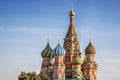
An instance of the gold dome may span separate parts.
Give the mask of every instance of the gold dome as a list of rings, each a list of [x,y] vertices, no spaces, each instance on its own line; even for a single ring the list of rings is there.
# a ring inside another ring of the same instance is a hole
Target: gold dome
[[[94,47],[90,41],[89,44],[85,50],[85,54],[95,54],[96,52],[96,51]]]
[[[70,16],[74,16],[75,14],[74,10],[72,9],[69,14]]]

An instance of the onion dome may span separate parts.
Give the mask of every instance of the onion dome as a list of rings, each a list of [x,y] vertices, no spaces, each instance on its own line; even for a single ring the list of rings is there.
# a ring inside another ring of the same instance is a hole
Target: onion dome
[[[42,58],[50,58],[51,56],[52,55],[53,55],[51,47],[50,46],[48,41],[46,48],[45,46],[45,48],[42,52],[41,54]]]
[[[58,44],[53,50],[53,55],[56,56],[64,56],[65,54],[65,52],[64,48],[61,47],[60,43],[58,43]]]
[[[72,64],[77,65],[81,65],[82,64],[82,60],[79,56],[78,53],[77,55],[73,60]]]
[[[85,50],[85,54],[95,54],[96,52],[96,51],[94,47],[90,41],[89,44]]]
[[[69,14],[70,16],[74,16],[75,14],[76,13],[72,10],[74,9],[72,9]]]

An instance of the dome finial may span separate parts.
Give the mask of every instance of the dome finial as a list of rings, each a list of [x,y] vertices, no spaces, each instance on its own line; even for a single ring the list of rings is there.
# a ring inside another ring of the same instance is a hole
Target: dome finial
[[[60,35],[58,38],[58,44],[60,41]]]
[[[73,2],[72,5],[72,12],[74,10],[73,7]]]
[[[92,40],[90,37],[89,40],[90,44]]]
[[[47,41],[49,44],[49,38],[48,36]]]
[[[73,8],[73,4],[72,3],[72,8],[69,14],[71,16],[75,16],[75,13]]]
[[[92,36],[90,32],[89,35],[90,36],[89,39],[89,43],[93,42],[92,41]]]

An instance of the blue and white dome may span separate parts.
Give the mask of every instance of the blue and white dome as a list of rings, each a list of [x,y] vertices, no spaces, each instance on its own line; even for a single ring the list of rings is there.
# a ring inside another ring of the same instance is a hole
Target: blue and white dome
[[[64,48],[61,47],[60,43],[58,43],[58,44],[53,50],[53,55],[56,56],[64,56],[65,54],[65,52]]]

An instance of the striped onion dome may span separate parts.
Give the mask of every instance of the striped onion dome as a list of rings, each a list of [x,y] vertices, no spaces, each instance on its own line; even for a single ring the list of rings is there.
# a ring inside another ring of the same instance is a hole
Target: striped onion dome
[[[64,56],[65,54],[65,52],[64,48],[61,47],[60,43],[58,43],[58,44],[53,50],[53,55],[56,56]]]
[[[53,55],[52,50],[49,44],[49,42],[48,42],[46,47],[45,48],[41,53],[42,58],[49,58]]]
[[[95,54],[96,52],[96,51],[94,47],[90,41],[89,44],[85,50],[85,54]]]

